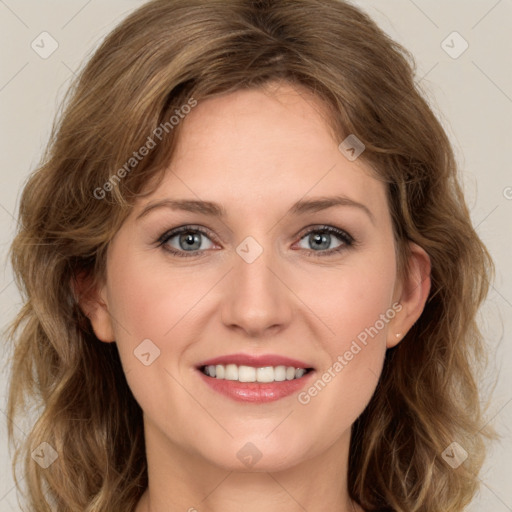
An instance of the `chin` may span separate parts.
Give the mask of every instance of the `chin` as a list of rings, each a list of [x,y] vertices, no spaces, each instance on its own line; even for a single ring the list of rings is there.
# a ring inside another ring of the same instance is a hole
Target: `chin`
[[[287,446],[277,438],[272,442],[261,438],[248,436],[244,439],[240,440],[231,440],[223,445],[224,451],[221,453],[209,454],[208,458],[215,465],[229,471],[258,473],[256,472],[277,472],[286,470],[298,465],[305,461],[307,457],[304,451],[304,443],[295,442]],[[300,454],[296,449],[301,446]]]

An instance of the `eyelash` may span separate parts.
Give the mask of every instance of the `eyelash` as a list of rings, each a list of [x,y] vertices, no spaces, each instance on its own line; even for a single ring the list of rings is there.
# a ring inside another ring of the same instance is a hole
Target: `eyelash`
[[[335,227],[326,225],[313,228],[302,234],[299,240],[301,240],[312,233],[326,233],[336,235],[343,243],[338,248],[322,251],[304,250],[310,255],[314,257],[327,257],[336,255],[347,249],[356,245],[356,240],[349,234],[345,231]],[[159,247],[172,254],[179,257],[194,257],[206,250],[186,251],[179,251],[165,246],[169,240],[180,234],[187,233],[199,233],[211,239],[211,233],[206,229],[190,225],[186,225],[170,230],[161,235],[157,241]]]

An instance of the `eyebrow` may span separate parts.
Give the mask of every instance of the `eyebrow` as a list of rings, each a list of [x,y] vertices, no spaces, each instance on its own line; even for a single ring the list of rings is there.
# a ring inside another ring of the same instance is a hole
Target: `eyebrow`
[[[227,217],[227,213],[224,207],[214,202],[200,200],[182,199],[165,199],[160,201],[149,203],[137,217],[138,220],[156,209],[165,208],[203,214],[223,219]],[[310,199],[303,199],[298,201],[288,210],[287,214],[296,215],[296,216],[321,211],[338,206],[345,206],[357,208],[366,213],[374,225],[375,223],[375,218],[373,214],[367,206],[345,196],[333,196],[317,197]]]

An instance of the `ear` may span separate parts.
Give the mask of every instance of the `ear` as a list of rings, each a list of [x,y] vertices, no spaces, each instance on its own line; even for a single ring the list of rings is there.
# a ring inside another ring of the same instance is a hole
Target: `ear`
[[[431,283],[430,275],[431,267],[430,259],[425,250],[415,243],[409,242],[410,252],[408,263],[408,272],[400,283],[397,298],[402,307],[390,325],[386,344],[387,348],[391,348],[397,345],[405,336],[408,331],[418,319],[423,311],[430,291]]]
[[[98,339],[104,342],[111,342],[115,341],[115,337],[110,313],[109,313],[105,287],[106,286],[97,284],[91,275],[85,271],[77,274],[71,280],[71,286],[78,304],[83,313],[89,318],[95,334]]]

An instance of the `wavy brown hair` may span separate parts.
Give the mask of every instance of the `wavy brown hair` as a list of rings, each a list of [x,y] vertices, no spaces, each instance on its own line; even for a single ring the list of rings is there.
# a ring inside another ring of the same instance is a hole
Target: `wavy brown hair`
[[[487,293],[493,270],[492,260],[472,226],[450,142],[417,85],[412,57],[362,12],[346,2],[334,0],[154,0],[142,6],[120,24],[91,57],[70,90],[41,163],[29,179],[21,196],[18,232],[12,246],[12,265],[25,302],[7,337],[15,345],[7,411],[12,421],[30,405],[38,407],[38,415],[25,440],[15,438],[13,423],[9,422],[9,438],[15,446],[14,473],[20,466],[28,488],[27,503],[32,512],[132,511],[148,484],[141,410],[126,382],[115,344],[99,343],[78,304],[72,283],[79,274],[103,279],[107,245],[150,180],[157,183],[171,159],[181,125],[165,130],[161,142],[119,179],[119,170],[162,124],[185,104],[232,91],[283,81],[315,93],[329,109],[328,121],[337,142],[354,133],[367,147],[362,157],[386,184],[395,235],[400,276],[405,274],[409,240],[423,247],[431,258],[431,290],[423,313],[401,343],[387,352],[383,372],[372,400],[353,426],[350,450],[348,484],[351,497],[367,511],[425,512],[461,512],[475,494],[485,448],[477,376],[484,354],[482,337],[476,322],[477,311]],[[442,452],[456,440],[470,455],[460,467],[453,469],[442,459]],[[45,470],[35,463],[30,453],[44,441],[56,450],[58,459]]]

